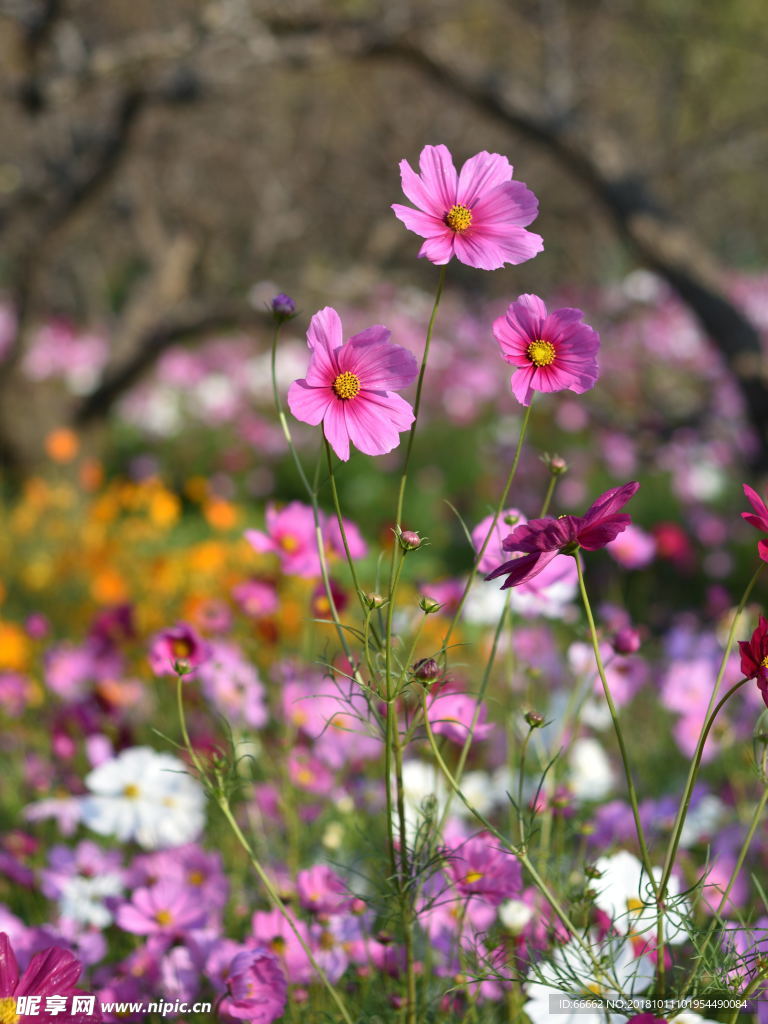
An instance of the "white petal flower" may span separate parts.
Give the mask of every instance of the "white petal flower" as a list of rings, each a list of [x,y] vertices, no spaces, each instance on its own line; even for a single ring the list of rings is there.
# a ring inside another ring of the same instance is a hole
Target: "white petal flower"
[[[600,878],[591,884],[597,894],[594,901],[596,906],[610,916],[616,928],[622,933],[652,938],[656,935],[657,915],[652,885],[639,860],[628,851],[620,851],[611,856],[599,858],[594,866],[600,873]],[[688,936],[685,920],[688,912],[688,902],[681,899],[679,885],[675,877],[669,879],[664,920],[664,938],[668,944],[681,944]],[[659,866],[653,869],[654,880],[660,881],[663,873]]]
[[[201,786],[189,775],[183,762],[170,754],[160,753],[146,747],[135,747],[123,751],[116,757],[99,765],[84,780],[91,794],[82,798],[82,821],[99,834],[113,836],[122,841],[134,840],[145,849],[158,849],[181,845],[196,840],[205,824],[205,798]]]

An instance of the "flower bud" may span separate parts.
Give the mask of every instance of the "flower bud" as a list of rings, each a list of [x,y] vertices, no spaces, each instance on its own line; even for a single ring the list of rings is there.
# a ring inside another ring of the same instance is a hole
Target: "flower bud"
[[[584,867],[584,871],[587,878],[594,880],[598,879],[602,877],[602,872],[597,869],[595,865],[587,863]]]
[[[617,654],[626,655],[634,653],[640,648],[641,644],[640,634],[636,629],[630,626],[625,626],[617,631],[613,638],[612,643],[613,649]]]
[[[533,710],[530,710],[525,713],[524,717],[526,722],[531,729],[539,728],[544,725],[545,719],[542,714]]]
[[[419,608],[426,614],[430,614],[438,612],[442,606],[438,601],[424,594],[419,601]]]
[[[509,512],[504,515],[502,520],[505,525],[512,526],[516,525],[519,522],[520,518],[519,514],[514,512]]]
[[[415,663],[411,668],[411,672],[414,678],[425,684],[432,684],[438,680],[440,673],[439,664],[432,658],[423,658]]]
[[[405,552],[418,549],[424,542],[416,531],[406,530],[399,533],[398,537],[401,547]]]
[[[172,667],[176,675],[182,677],[190,673],[192,669],[189,661],[185,659],[177,659],[173,661]]]
[[[370,592],[368,593],[363,593],[362,597],[367,607],[371,610],[377,609],[382,607],[387,603],[385,598],[381,595],[375,592]]]
[[[542,459],[552,476],[560,476],[567,472],[568,466],[564,458],[556,454],[554,455],[544,454]]]
[[[280,293],[272,299],[271,305],[271,309],[276,322],[282,323],[293,318],[296,314],[296,306],[294,301],[291,297],[284,293]]]

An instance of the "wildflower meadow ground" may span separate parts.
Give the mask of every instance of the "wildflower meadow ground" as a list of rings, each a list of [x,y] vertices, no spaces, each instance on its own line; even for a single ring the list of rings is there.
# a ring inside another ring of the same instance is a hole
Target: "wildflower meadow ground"
[[[766,483],[737,468],[755,449],[737,390],[705,337],[653,275],[639,271],[588,294],[526,295],[515,287],[516,266],[536,258],[548,241],[532,231],[539,203],[504,155],[481,151],[457,167],[446,146],[424,146],[417,167],[399,165],[406,204],[391,205],[396,218],[422,241],[412,255],[434,265],[434,293],[380,283],[361,304],[334,298],[314,312],[267,281],[253,289],[265,312],[262,332],[172,348],[118,407],[111,454],[97,457],[68,426],[47,436],[47,463],[3,495],[0,674],[3,769],[0,797],[0,1024],[61,1020],[383,1024],[707,1021],[768,1020],[768,596]],[[74,393],[109,350],[98,331],[52,321],[37,327],[24,372]],[[765,279],[736,277],[728,285],[761,331],[768,332]],[[460,274],[503,274],[507,301],[470,300],[452,282]]]

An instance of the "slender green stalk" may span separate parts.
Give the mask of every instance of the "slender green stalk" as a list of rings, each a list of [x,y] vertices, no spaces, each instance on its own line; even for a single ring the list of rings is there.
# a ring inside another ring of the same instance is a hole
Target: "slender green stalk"
[[[539,514],[539,518],[542,518],[546,516],[548,512],[560,474],[553,473],[551,472],[546,493]]]
[[[425,338],[425,345],[418,377],[414,406],[414,419],[409,432],[404,463],[399,487],[397,507],[395,522],[397,527],[401,526],[405,494],[411,457],[418,421],[424,380],[435,322],[446,279],[447,265],[442,265],[440,270],[436,292]]]
[[[693,987],[697,979],[704,961],[704,955],[708,948],[722,912],[727,902],[731,891],[740,873],[755,835],[758,825],[762,820],[763,814],[768,803],[768,786],[764,786],[761,797],[756,806],[745,838],[727,884],[723,892],[717,908],[714,913],[702,945],[698,952],[697,959],[693,970],[683,986],[681,998],[684,998]]]
[[[481,708],[489,683],[491,674],[496,657],[500,639],[509,609],[509,602],[505,601],[504,606],[498,620],[488,660],[486,664],[477,697],[473,715],[468,732],[462,747],[454,774],[455,782],[460,783],[479,718]],[[449,794],[438,824],[438,832],[441,832],[449,813],[453,796],[453,789]]]
[[[316,959],[311,949],[303,937],[294,920],[262,866],[234,816],[226,794],[220,791],[214,795],[220,808],[238,841],[248,856],[273,905],[287,922],[317,975],[337,1007],[345,1024],[353,1024],[353,1020],[349,1013],[343,1000]],[[206,778],[202,764],[190,740],[183,703],[183,673],[177,675],[177,705],[180,727],[185,747],[196,769],[202,778]]]
[[[585,584],[581,561],[578,551],[573,554],[576,562],[580,592],[589,627],[591,641],[598,671],[600,677],[619,747],[627,784],[629,798],[640,848],[643,865],[653,889],[654,895],[658,895],[658,889],[652,869],[650,857],[639,813],[639,807],[628,755],[616,708],[610,691],[600,650],[598,635]]]
[[[493,517],[492,522],[485,538],[476,555],[462,595],[442,642],[441,654],[445,653],[462,612],[467,598],[474,583],[478,568],[494,533],[499,519],[506,503],[510,489],[515,477],[530,419],[533,403],[532,399],[524,414],[512,464]]]

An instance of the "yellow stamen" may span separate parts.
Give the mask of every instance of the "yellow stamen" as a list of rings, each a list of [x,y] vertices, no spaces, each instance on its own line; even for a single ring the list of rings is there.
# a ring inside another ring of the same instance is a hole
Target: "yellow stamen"
[[[19,1020],[19,1016],[16,1010],[16,999],[11,997],[0,998],[0,1024],[16,1024]]]
[[[186,659],[192,652],[190,641],[183,639],[177,639],[172,642],[171,647],[174,658],[179,659]]]
[[[643,902],[636,898],[629,898],[626,900],[627,910],[631,912],[634,911],[640,911],[644,909],[644,905]]]
[[[470,209],[462,205],[453,205],[445,216],[445,223],[454,231],[458,233],[463,233],[472,225],[472,213]]]
[[[768,668],[768,655],[762,659],[761,663],[760,663],[762,667]]]
[[[204,874],[200,870],[196,870],[189,873],[188,880],[190,884],[198,886],[202,885],[205,880]]]
[[[160,926],[166,926],[171,924],[173,919],[172,915],[168,910],[162,909],[155,912],[154,919]]]
[[[275,936],[269,945],[271,951],[277,955],[280,955],[284,953],[286,948],[286,940],[280,936]]]
[[[295,552],[300,546],[298,539],[295,536],[288,534],[281,536],[279,543],[280,547],[285,551],[289,553]]]
[[[132,799],[136,799],[140,794],[140,790],[138,786],[134,784],[126,784],[123,789],[123,796]]]
[[[466,874],[464,879],[466,884],[472,884],[482,879],[484,874],[476,871],[471,871]]]
[[[537,339],[529,343],[527,350],[527,354],[529,358],[537,367],[548,366],[554,362],[556,355],[556,351],[554,346],[551,342],[541,339]]]
[[[347,400],[355,398],[361,390],[361,383],[359,377],[350,371],[345,371],[337,376],[334,381],[332,386],[337,397],[343,400]]]

